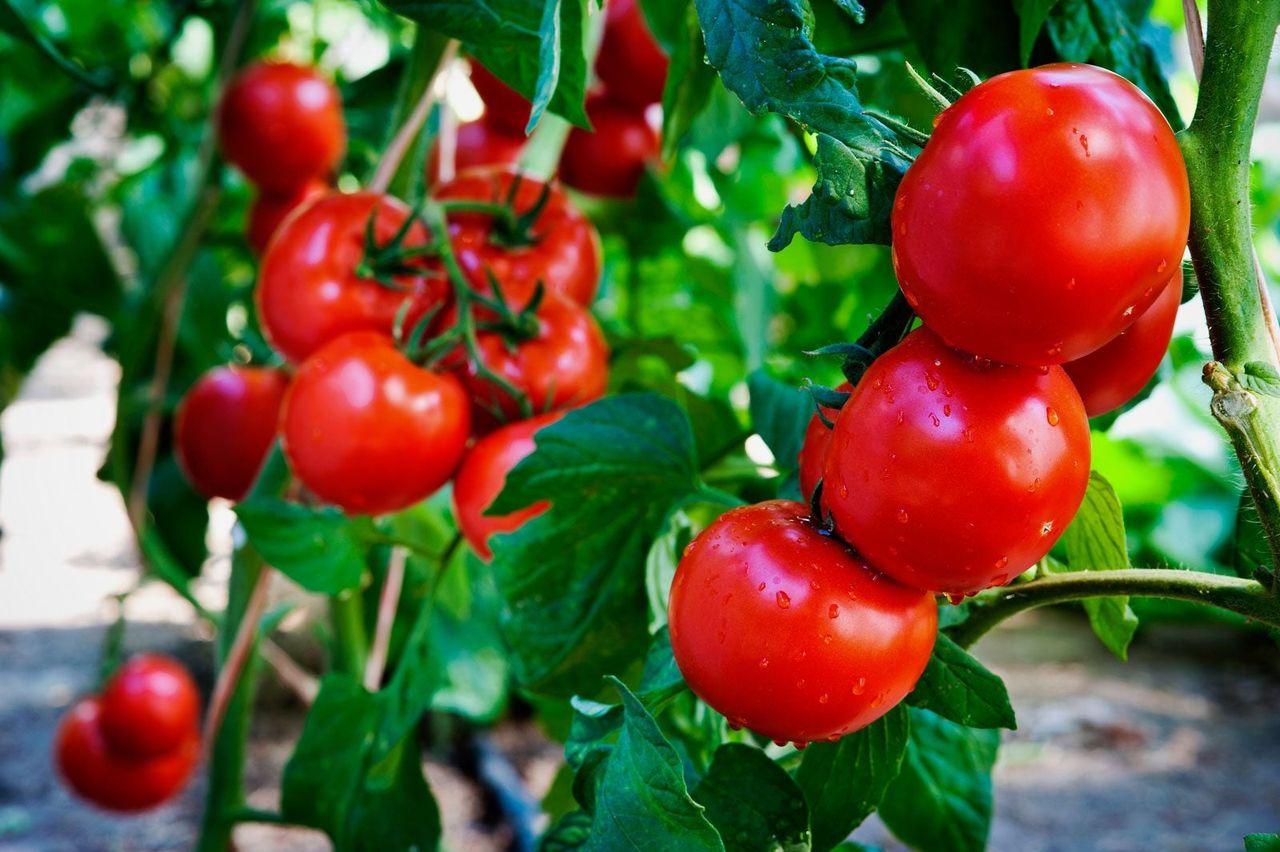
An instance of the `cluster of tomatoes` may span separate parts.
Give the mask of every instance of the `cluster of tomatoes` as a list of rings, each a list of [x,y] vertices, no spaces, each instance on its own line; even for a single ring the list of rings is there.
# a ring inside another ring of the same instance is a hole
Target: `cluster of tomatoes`
[[[559,175],[565,184],[588,194],[610,197],[632,196],[647,164],[658,155],[659,138],[651,122],[650,106],[661,101],[669,60],[654,39],[635,0],[612,0],[607,4],[604,31],[595,69],[599,83],[589,95],[585,108],[593,130],[572,129],[560,159]],[[529,102],[477,62],[471,62],[471,80],[487,107],[481,118],[459,126],[456,142],[456,163],[459,170],[482,165],[515,165],[522,152],[531,108]],[[431,174],[438,174],[438,166],[432,165]]]
[[[100,695],[85,697],[72,706],[60,724],[55,743],[55,758],[59,771],[70,788],[87,800],[106,809],[125,812],[149,809],[172,797],[186,784],[199,758],[199,694],[187,671],[177,662],[161,655],[145,654],[132,657],[111,676]]]
[[[800,455],[802,488],[813,507],[781,500],[729,511],[694,540],[679,564],[670,599],[670,632],[676,659],[691,689],[731,721],[782,742],[838,738],[875,720],[907,695],[928,662],[937,626],[936,593],[957,599],[1011,581],[1046,556],[1082,503],[1091,466],[1088,417],[1122,405],[1150,380],[1167,348],[1181,294],[1181,262],[1189,226],[1189,186],[1177,142],[1165,118],[1135,86],[1109,71],[1083,65],[1055,65],[998,76],[972,89],[939,115],[933,134],[899,186],[892,212],[892,258],[902,295],[924,324],[871,363],[840,407],[814,416]]]

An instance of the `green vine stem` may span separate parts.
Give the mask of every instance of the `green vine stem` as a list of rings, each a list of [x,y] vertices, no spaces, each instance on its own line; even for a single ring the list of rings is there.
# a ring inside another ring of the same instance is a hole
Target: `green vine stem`
[[[1203,74],[1196,111],[1189,127],[1179,135],[1191,185],[1190,249],[1206,311],[1215,361],[1206,367],[1205,380],[1213,390],[1212,412],[1227,432],[1237,454],[1271,551],[1273,565],[1280,565],[1280,490],[1276,479],[1280,466],[1280,400],[1250,389],[1249,378],[1274,374],[1279,363],[1275,322],[1253,251],[1249,196],[1250,150],[1260,96],[1280,15],[1280,3],[1275,0],[1210,0]]]
[[[1280,596],[1256,581],[1210,573],[1172,569],[1124,569],[1108,571],[1086,571],[1058,574],[1005,588],[992,600],[974,605],[967,619],[948,630],[952,638],[963,647],[968,647],[1002,621],[1020,612],[1041,606],[1076,601],[1097,596],[1128,595],[1183,600],[1219,607],[1273,628],[1280,629]]]

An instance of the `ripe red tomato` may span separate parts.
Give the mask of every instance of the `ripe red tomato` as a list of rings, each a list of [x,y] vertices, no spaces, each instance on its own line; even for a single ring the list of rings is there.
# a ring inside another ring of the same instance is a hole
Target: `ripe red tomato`
[[[284,452],[296,476],[315,496],[352,514],[380,514],[402,509],[426,498],[449,480],[462,457],[470,431],[468,400],[461,383],[452,375],[432,372],[414,365],[383,335],[368,331],[351,333],[331,342],[300,366],[285,400],[281,423]]]
[[[609,0],[606,6],[606,20],[603,38],[596,63],[596,71],[611,100],[642,110],[648,105],[661,102],[668,69],[668,58],[654,39],[638,4],[633,0]]]
[[[521,510],[501,516],[487,516],[485,511],[502,491],[508,474],[518,463],[535,450],[535,433],[560,419],[562,412],[556,412],[506,425],[479,440],[467,453],[454,479],[452,498],[455,518],[464,537],[479,556],[486,562],[493,556],[487,541],[494,533],[514,531],[531,518],[546,510],[550,503],[540,502]]]
[[[276,437],[280,407],[289,381],[285,373],[273,368],[238,366],[227,366],[210,369],[191,387],[177,409],[174,424],[175,452],[178,463],[195,490],[207,498],[220,497],[234,501],[242,499],[252,487]]]
[[[415,301],[405,320],[406,332],[432,307],[446,303],[449,297],[448,285],[431,259],[410,262],[424,270],[420,276],[395,275],[396,288],[390,288],[370,278],[360,276],[358,268],[365,255],[365,231],[370,215],[375,215],[375,239],[380,246],[390,241],[412,213],[399,199],[375,193],[361,192],[351,194],[331,193],[313,201],[288,220],[271,241],[261,265],[256,300],[263,329],[272,345],[291,362],[298,364],[328,342],[350,331],[371,330],[390,335],[397,315],[407,297]],[[414,222],[402,244],[407,248],[429,242],[427,231]]]
[[[1189,184],[1178,144],[1165,118],[1140,90],[1112,72],[1090,66],[1062,64],[1001,74],[972,89],[940,115],[934,133],[898,188],[892,216],[894,266],[904,294],[923,320],[951,345],[980,356],[1007,363],[1034,365],[1072,361],[1104,345],[1150,305],[1181,260],[1189,229]]]
[[[460,124],[457,131],[455,157],[455,174],[481,167],[515,168],[526,143],[523,135],[514,137],[496,130],[483,119]],[[439,139],[433,143],[428,156],[427,179],[430,186],[439,183]]]
[[[799,482],[802,495],[809,500],[822,477],[832,433],[832,428],[826,425],[815,412],[807,427],[798,459]],[[828,421],[834,425],[840,410],[823,407],[823,413]],[[852,386],[845,381],[835,389],[841,392],[849,392]]]
[[[577,127],[571,130],[560,161],[560,176],[566,185],[589,194],[623,198],[633,196],[647,163],[656,159],[660,148],[659,136],[643,114],[594,95],[587,101],[587,112],[594,129],[590,132]]]
[[[489,71],[475,59],[470,59],[470,79],[485,105],[483,120],[495,129],[509,136],[523,139],[531,111],[531,105],[528,100]]]
[[[1082,401],[1061,367],[1018,367],[992,364],[950,349],[928,328],[920,328],[871,365],[837,418],[824,475],[823,503],[834,519],[836,531],[881,571],[903,583],[925,590],[961,595],[1005,583],[1044,557],[1074,515],[1084,497],[1090,466],[1090,433]]]
[[[1182,287],[1181,265],[1177,274],[1167,283],[1155,302],[1131,325],[1103,347],[1082,358],[1063,365],[1083,399],[1088,416],[1094,417],[1119,408],[1135,396],[1155,374],[1168,348],[1181,299]]]
[[[60,774],[71,789],[87,800],[105,809],[126,812],[145,810],[156,806],[177,794],[188,780],[199,756],[199,738],[193,731],[175,749],[155,757],[132,758],[115,753],[103,735],[100,725],[100,704],[98,698],[90,697],[77,702],[64,717],[59,727],[55,744],[55,758]]]
[[[294,191],[282,194],[268,193],[260,193],[254,200],[249,210],[246,234],[247,241],[255,255],[261,256],[275,231],[288,215],[311,198],[325,192],[328,188],[328,184],[321,180],[309,180]]]
[[[198,690],[187,671],[175,660],[159,654],[141,654],[131,658],[110,679],[99,700],[101,730],[113,754],[135,758],[156,757],[173,751],[198,733],[200,702]]]
[[[745,727],[779,742],[807,742],[841,737],[868,725],[896,705],[910,692],[928,662],[936,638],[937,608],[934,596],[902,585],[878,573],[838,539],[824,533],[808,519],[804,504],[778,500],[730,510],[701,533],[684,553],[676,572],[670,596],[669,625],[674,658],[690,688],[736,727]]]
[[[606,388],[609,352],[604,336],[589,312],[569,300],[548,292],[536,312],[537,335],[512,345],[498,332],[479,333],[477,340],[481,363],[527,396],[534,413],[556,411],[590,402],[602,396]],[[511,421],[523,416],[519,400],[485,377],[478,374],[475,363],[468,362],[464,371],[464,380],[474,404],[473,421],[484,429],[499,421]]]
[[[546,205],[525,234],[510,234],[494,216],[477,212],[455,212],[448,214],[451,244],[458,260],[473,288],[480,292],[490,292],[489,272],[498,280],[505,300],[515,309],[528,303],[540,281],[547,291],[559,293],[586,307],[594,300],[600,276],[600,238],[589,220],[571,203],[557,185],[551,183]],[[512,207],[518,217],[532,210],[548,184],[506,169],[485,168],[463,173],[434,193],[440,201],[504,203],[517,176],[519,180]]]
[[[234,77],[224,93],[218,116],[220,141],[224,156],[260,188],[282,194],[294,192],[310,179],[327,178],[340,162],[346,146],[346,131],[340,95],[334,86],[313,69],[282,62],[257,62],[246,67]]]

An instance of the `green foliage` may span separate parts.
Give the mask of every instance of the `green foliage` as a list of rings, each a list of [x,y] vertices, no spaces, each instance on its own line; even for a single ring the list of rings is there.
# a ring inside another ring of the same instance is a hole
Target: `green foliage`
[[[304,588],[327,594],[335,594],[355,587],[360,581],[365,569],[366,541],[372,533],[372,523],[366,518],[349,518],[336,508],[312,508],[275,499],[253,499],[237,504],[236,512],[252,544],[270,564]]]
[[[977,728],[1016,728],[1016,720],[1005,686],[1000,678],[985,667],[944,633],[940,633],[930,660],[915,689],[907,698],[908,704],[934,713],[955,723]]]

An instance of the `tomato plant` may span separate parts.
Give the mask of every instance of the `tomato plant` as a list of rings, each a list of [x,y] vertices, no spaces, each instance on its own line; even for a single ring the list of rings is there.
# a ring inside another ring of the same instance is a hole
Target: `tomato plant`
[[[129,659],[109,680],[99,700],[98,723],[102,736],[113,753],[130,758],[152,758],[172,752],[197,735],[200,700],[195,685],[187,671],[173,659],[156,654],[142,654]]]
[[[594,97],[586,106],[592,125],[591,131],[575,127],[566,143],[559,173],[567,185],[593,195],[616,197],[628,197],[633,195],[646,167],[658,154],[659,138],[643,113],[627,105],[616,104],[606,95]]]

